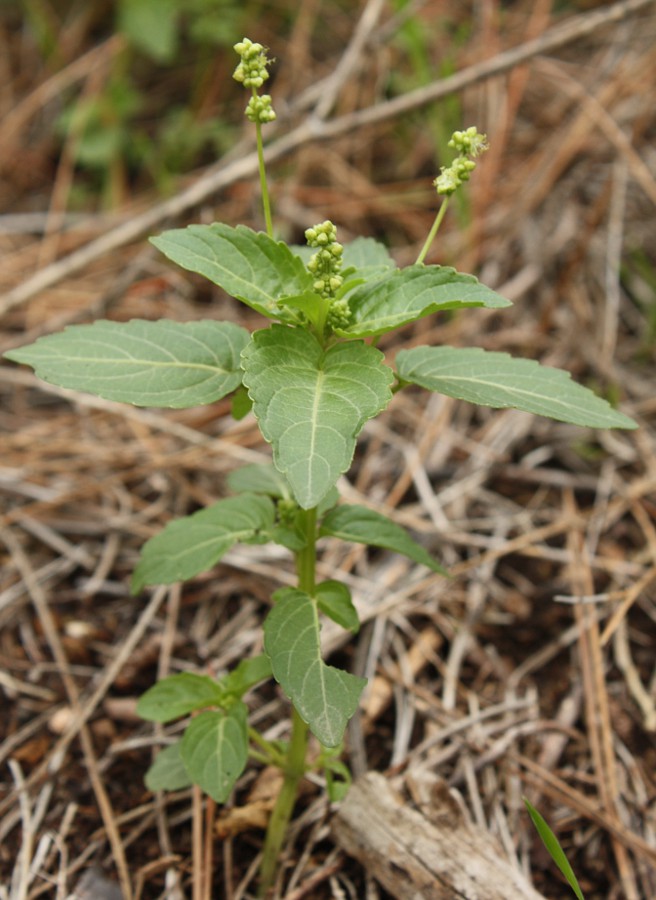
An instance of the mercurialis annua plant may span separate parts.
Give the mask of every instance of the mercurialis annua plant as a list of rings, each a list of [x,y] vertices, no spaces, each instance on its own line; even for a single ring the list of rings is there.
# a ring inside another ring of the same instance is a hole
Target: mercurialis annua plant
[[[263,317],[263,328],[252,333],[236,324],[218,321],[103,321],[71,327],[6,354],[9,359],[30,365],[47,382],[137,406],[181,408],[213,403],[231,394],[240,416],[252,409],[264,439],[272,447],[272,463],[236,469],[227,483],[232,494],[186,517],[174,520],[145,544],[131,580],[135,596],[148,586],[186,581],[211,568],[237,543],[260,544],[271,541],[286,547],[295,562],[296,584],[276,591],[263,625],[263,654],[246,659],[220,679],[189,670],[161,680],[142,697],[138,709],[143,719],[163,723],[190,717],[181,738],[161,751],[145,780],[154,791],[196,784],[218,803],[226,802],[249,761],[280,766],[285,777],[265,838],[260,881],[263,896],[271,884],[300,782],[310,768],[323,773],[330,798],[339,800],[348,787],[349,775],[340,755],[346,725],[357,709],[366,681],[323,661],[320,637],[323,616],[355,634],[360,624],[347,584],[317,578],[317,544],[324,536],[370,545],[402,554],[438,573],[442,566],[400,526],[369,507],[340,502],[336,484],[352,463],[356,441],[365,423],[386,409],[396,394],[410,384],[483,406],[518,409],[591,428],[634,428],[636,423],[561,371],[503,353],[446,346],[419,346],[399,351],[392,367],[376,345],[380,336],[441,310],[500,309],[511,304],[470,275],[423,262],[453,193],[470,178],[488,141],[474,126],[452,135],[453,163],[441,169],[434,183],[439,202],[435,222],[415,264],[399,269],[383,244],[364,236],[342,246],[334,223],[327,220],[306,229],[307,247],[289,246],[275,239],[263,157],[262,128],[275,118],[270,95],[260,93],[268,78],[270,61],[263,46],[246,39],[234,46],[240,60],[233,76],[251,93],[245,113],[255,126],[266,231],[219,223],[169,230],[151,241],[169,260],[205,277]],[[287,742],[270,742],[250,726],[245,696],[255,686],[273,677],[290,702],[291,726]],[[309,760],[308,747],[310,732],[322,749]]]

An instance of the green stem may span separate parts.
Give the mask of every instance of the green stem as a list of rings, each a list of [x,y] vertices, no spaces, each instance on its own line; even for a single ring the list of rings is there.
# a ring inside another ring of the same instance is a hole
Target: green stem
[[[449,200],[448,196],[445,197],[438,211],[430,231],[417,259],[415,264],[421,264],[423,261],[434,239],[441,224],[447,209]]]
[[[306,761],[309,733],[308,727],[293,706],[292,709],[292,731],[283,766],[284,780],[268,825],[260,870],[259,897],[264,899],[273,884],[280,855],[296,800],[299,785],[307,770]],[[296,561],[299,589],[309,594],[315,593],[316,562],[317,514],[316,509],[302,511],[301,521],[306,540],[306,546],[296,554]]]
[[[266,227],[266,231],[269,237],[274,238],[273,229],[270,200],[269,196],[264,158],[262,134],[262,127],[260,122],[255,122],[256,131],[257,149],[261,190],[264,215]]]

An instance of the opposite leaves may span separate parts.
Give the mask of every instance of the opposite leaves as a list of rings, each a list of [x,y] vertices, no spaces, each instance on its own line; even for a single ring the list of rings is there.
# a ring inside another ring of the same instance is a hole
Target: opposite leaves
[[[152,322],[137,320],[121,323],[101,320],[89,325],[70,326],[62,332],[38,339],[35,343],[6,353],[7,358],[33,367],[37,375],[45,381],[65,388],[88,392],[107,399],[142,406],[183,408],[215,402],[237,388],[241,382],[240,354],[250,337],[246,330],[231,323],[210,321],[179,323],[163,320]]]
[[[566,371],[543,366],[532,360],[514,358],[505,353],[485,351],[479,348],[463,349],[448,347],[419,347],[398,352],[396,359],[399,376],[402,380],[446,395],[481,405],[496,408],[510,407],[577,425],[598,428],[637,428],[636,422],[616,411],[604,400],[596,396],[593,392],[574,382]]]
[[[348,721],[356,710],[366,680],[325,664],[321,658],[319,617],[316,600],[301,590],[290,588],[278,591],[274,597],[276,603],[267,618],[264,628],[264,645],[271,662],[274,677],[279,683],[313,733],[324,746],[334,747],[340,744]]]
[[[284,473],[300,506],[307,509],[317,506],[352,461],[356,440],[366,420],[378,414],[390,402],[393,373],[384,363],[381,352],[360,342],[341,343],[324,350],[314,336],[305,329],[274,325],[270,329],[256,332],[242,354],[243,378],[253,402],[253,409],[265,439],[272,443],[276,467]]]

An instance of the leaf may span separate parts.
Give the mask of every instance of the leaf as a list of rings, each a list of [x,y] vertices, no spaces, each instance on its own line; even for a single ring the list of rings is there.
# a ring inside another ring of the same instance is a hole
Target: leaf
[[[107,399],[142,406],[182,408],[215,402],[237,388],[241,382],[240,353],[251,337],[245,329],[228,322],[205,321],[178,323],[166,320],[155,321],[133,320],[123,323],[100,320],[90,325],[70,326],[62,332],[40,338],[35,343],[6,353],[7,358],[33,367],[37,375],[45,381],[65,388],[88,392]]]
[[[321,658],[319,617],[316,603],[306,592],[290,588],[278,591],[274,596],[276,603],[266,619],[264,627],[264,647],[271,660],[273,675],[318,740],[327,747],[337,746],[342,740],[346,724],[357,708],[366,680],[325,664]]]
[[[264,654],[260,654],[254,657],[244,659],[227,675],[221,679],[220,684],[225,693],[235,697],[241,698],[245,693],[257,684],[271,677],[272,673],[270,658]]]
[[[275,513],[273,503],[269,498],[252,494],[243,494],[237,497],[222,500],[189,516],[172,521],[157,535],[149,540],[142,549],[141,557],[133,575],[131,589],[135,595],[147,584],[168,584],[189,579],[200,573],[209,569],[236,543],[253,541],[263,532],[267,532],[273,526]]]
[[[351,785],[352,781],[351,773],[347,767],[341,760],[335,758],[327,760],[324,770],[326,781],[326,789],[330,802],[341,802],[345,797]]]
[[[353,319],[345,329],[335,329],[338,334],[348,337],[363,337],[383,334],[439,310],[473,307],[500,308],[511,306],[510,302],[482,284],[473,276],[459,273],[449,267],[414,265],[390,273],[379,279],[356,288],[348,298]]]
[[[371,238],[365,237],[359,237],[345,245],[342,259],[344,267],[355,267],[356,275],[363,278],[367,281],[385,274],[388,270],[396,268],[396,264],[383,244]]]
[[[160,791],[171,791],[180,790],[190,787],[193,783],[188,773],[180,754],[181,740],[176,742],[160,750],[157,754],[153,763],[147,771],[144,779],[147,789],[153,792]]]
[[[360,626],[359,618],[353,602],[349,588],[343,583],[333,580],[328,580],[316,586],[315,595],[319,609],[331,619],[341,626],[354,634],[358,633]]]
[[[228,293],[269,318],[278,318],[288,321],[296,321],[296,315],[279,306],[278,302],[286,297],[301,295],[312,290],[313,279],[299,258],[282,242],[277,242],[264,233],[253,231],[242,224],[236,228],[220,223],[208,225],[192,225],[183,229],[174,229],[149,240],[170,259],[186,269],[204,276]]]
[[[332,536],[345,540],[388,549],[406,556],[416,562],[444,575],[449,575],[446,571],[420,544],[416,543],[404,529],[383,515],[360,505],[348,505],[344,504],[333,509],[324,518],[319,531],[320,536]]]
[[[212,677],[188,672],[183,672],[163,679],[155,684],[142,695],[137,705],[137,715],[148,721],[165,723],[186,715],[193,711],[212,706],[222,705],[226,699],[226,692]]]
[[[252,403],[245,388],[241,386],[233,393],[231,408],[231,414],[236,421],[239,421],[244,418],[252,409]]]
[[[254,404],[253,409],[265,439],[272,443],[275,467],[285,475],[300,506],[306,509],[316,506],[334,485],[338,477],[349,468],[354,452],[356,439],[366,420],[376,415],[387,406],[391,397],[390,385],[393,376],[379,351],[360,342],[341,343],[324,350],[314,336],[303,329],[274,325],[269,329],[256,332],[243,353],[244,380]]]
[[[219,804],[227,800],[235,783],[244,770],[248,755],[247,709],[243,703],[237,701],[226,714],[219,712],[203,712],[192,720],[185,731],[181,743],[181,757],[193,782]]]
[[[511,407],[573,424],[597,428],[637,428],[636,422],[616,411],[605,401],[586,388],[572,381],[568,372],[544,366],[532,360],[514,358],[505,353],[485,351],[479,348],[463,349],[448,347],[419,347],[399,352],[396,358],[400,379],[460,399],[481,405],[497,408]]]
[[[531,819],[547,850],[579,900],[585,900],[577,879],[563,850],[554,833],[539,812],[532,805],[524,796],[523,800]]]
[[[249,492],[264,494],[279,499],[291,499],[291,492],[289,486],[282,474],[270,462],[261,464],[251,464],[243,466],[230,472],[227,477],[227,483],[229,488],[236,493]]]

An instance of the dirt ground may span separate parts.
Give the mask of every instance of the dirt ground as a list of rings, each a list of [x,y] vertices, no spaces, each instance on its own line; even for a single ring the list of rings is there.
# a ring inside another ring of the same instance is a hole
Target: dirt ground
[[[410,806],[413,779],[436,775],[541,895],[553,900],[572,896],[531,827],[521,799],[526,795],[556,831],[588,900],[656,898],[656,179],[656,5],[646,0],[619,2],[350,2],[196,3],[221,16],[223,45],[199,42],[181,19],[179,44],[168,58],[121,28],[115,3],[26,1],[0,6],[0,307],[3,351],[72,324],[101,318],[226,319],[259,328],[256,315],[201,280],[173,267],[146,242],[149,235],[194,221],[262,226],[250,126],[242,122],[243,96],[229,77],[236,61],[228,45],[245,34],[269,46],[277,61],[271,89],[279,119],[267,133],[275,223],[281,237],[300,242],[304,227],[331,218],[343,243],[359,233],[384,240],[401,266],[414,261],[436,213],[432,179],[445,163],[450,131],[475,123],[491,140],[462,202],[453,205],[428,260],[471,272],[514,302],[512,309],[430,317],[379,344],[391,359],[399,346],[438,342],[506,351],[564,368],[639,421],[638,431],[595,432],[510,410],[494,411],[407,389],[363,432],[352,473],[339,484],[347,501],[370,504],[405,526],[451,570],[447,580],[394,555],[324,541],[320,573],[349,583],[365,626],[354,640],[324,628],[327,655],[370,680],[344,752],[354,775],[382,771]],[[136,699],[159,675],[186,670],[221,673],[261,646],[261,623],[273,590],[290,582],[292,559],[279,548],[239,547],[213,571],[185,585],[129,596],[129,579],[142,544],[168,521],[226,495],[226,475],[239,465],[270,458],[252,417],[233,422],[228,401],[181,411],[137,409],[44,385],[29,370],[4,362],[0,368],[0,557],[0,898],[181,898],[251,898],[274,775],[249,767],[226,809],[205,805],[189,791],[153,797],[142,782],[155,752],[178,727],[158,729],[135,716]],[[358,862],[336,843],[321,783],[309,781],[299,801],[277,890],[278,898],[386,898],[373,865]],[[288,707],[272,686],[248,697],[254,723],[271,738],[287,735]],[[201,884],[212,847],[212,883]]]

